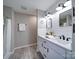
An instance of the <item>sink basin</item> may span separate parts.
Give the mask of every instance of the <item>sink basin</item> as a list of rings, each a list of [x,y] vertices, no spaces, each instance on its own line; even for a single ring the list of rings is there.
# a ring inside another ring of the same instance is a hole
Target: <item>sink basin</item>
[[[49,39],[54,39],[58,42],[65,45],[66,44],[71,44],[72,43],[71,40],[68,41],[61,39],[57,36],[49,35],[44,36]]]
[[[70,41],[72,40],[68,41],[62,39],[58,39],[57,41],[62,44],[71,44],[72,42]]]

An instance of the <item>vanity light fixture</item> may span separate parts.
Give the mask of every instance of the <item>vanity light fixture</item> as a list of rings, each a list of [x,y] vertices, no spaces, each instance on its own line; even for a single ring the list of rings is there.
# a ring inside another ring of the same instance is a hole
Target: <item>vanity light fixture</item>
[[[49,19],[50,15],[46,15],[48,16],[45,16],[45,19]]]
[[[61,10],[65,7],[63,3],[58,4],[58,7],[56,9],[57,11]]]
[[[58,11],[64,9],[61,7],[57,7],[56,10]]]
[[[50,11],[49,13],[48,11],[47,17],[50,17],[51,15]]]
[[[45,14],[45,18],[48,19],[52,16],[50,12],[48,12]]]
[[[26,10],[28,9],[24,6],[21,6],[21,9]]]
[[[45,16],[49,16],[51,13],[46,11],[45,12]]]
[[[67,6],[65,7],[70,6],[71,6],[71,0],[67,0],[67,2],[65,2],[64,6]]]

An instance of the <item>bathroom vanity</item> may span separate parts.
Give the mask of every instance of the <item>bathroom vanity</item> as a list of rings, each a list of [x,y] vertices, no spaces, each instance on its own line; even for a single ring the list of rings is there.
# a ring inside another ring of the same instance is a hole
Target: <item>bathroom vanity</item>
[[[39,35],[37,40],[37,44],[38,52],[39,50],[44,58],[45,59],[72,59],[72,53],[71,44],[64,44],[64,45],[61,43],[57,41],[58,40],[53,37],[52,39],[48,38],[47,38],[44,36]]]
[[[42,23],[41,25],[40,21],[39,23],[40,19],[38,19],[38,26],[39,24],[38,29],[37,44],[37,51],[41,52],[41,53],[44,58],[45,59],[75,59],[73,58],[72,43],[72,38],[73,40],[72,35],[72,31],[73,33],[72,27],[73,29],[72,24],[73,24],[72,21],[72,7],[70,6],[68,7],[67,7],[63,9],[60,11],[59,11],[52,15],[48,18],[46,18],[43,20],[41,21],[45,21],[45,20],[47,21]],[[49,34],[53,36],[51,37],[46,37],[47,34],[45,33],[48,33],[48,35],[51,31],[53,34]],[[51,22],[47,22],[50,20],[51,20]],[[54,36],[55,33],[56,36]]]

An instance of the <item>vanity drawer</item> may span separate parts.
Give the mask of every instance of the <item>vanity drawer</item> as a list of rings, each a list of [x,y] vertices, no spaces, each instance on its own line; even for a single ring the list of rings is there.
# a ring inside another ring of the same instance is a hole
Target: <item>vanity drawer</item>
[[[55,43],[49,42],[47,42],[49,47],[57,53],[62,56],[65,57],[65,49],[63,49],[63,48],[59,46],[54,44]]]

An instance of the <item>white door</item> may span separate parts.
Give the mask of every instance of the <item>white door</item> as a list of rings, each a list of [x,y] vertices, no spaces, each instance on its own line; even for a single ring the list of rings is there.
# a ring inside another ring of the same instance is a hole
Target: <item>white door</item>
[[[7,42],[6,46],[7,52],[10,52],[10,48],[11,42],[11,19],[7,19]]]
[[[7,58],[5,59],[9,58],[6,56],[9,55],[11,44],[11,19],[4,19],[5,23],[4,21],[4,30],[3,28],[4,32],[4,34],[3,38],[4,36],[3,43],[4,47],[3,45],[4,49],[3,47],[4,53],[4,59]]]

